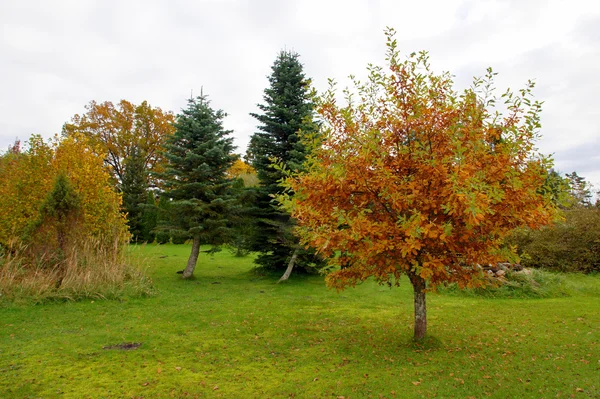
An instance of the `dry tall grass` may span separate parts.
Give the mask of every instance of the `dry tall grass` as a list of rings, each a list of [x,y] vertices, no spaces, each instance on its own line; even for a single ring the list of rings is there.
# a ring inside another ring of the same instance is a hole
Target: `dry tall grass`
[[[71,245],[65,255],[59,260],[54,256],[39,256],[31,257],[27,246],[6,247],[0,257],[0,301],[18,302],[23,301],[43,302],[50,300],[76,300],[85,298],[114,299],[126,296],[143,296],[152,294],[152,281],[142,273],[143,265],[137,260],[129,259],[125,254],[120,240],[115,240],[112,246],[102,245],[97,238],[88,238],[75,245]]]

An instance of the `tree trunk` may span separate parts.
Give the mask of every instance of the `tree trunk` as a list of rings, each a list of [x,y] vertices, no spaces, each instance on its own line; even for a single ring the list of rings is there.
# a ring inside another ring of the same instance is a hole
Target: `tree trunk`
[[[289,276],[290,276],[297,258],[299,250],[297,247],[294,251],[289,263],[285,272],[278,282],[279,283],[288,280]]]
[[[426,295],[425,291],[426,287],[426,281],[420,276],[412,272],[409,274],[409,278],[413,287],[414,293],[414,341],[420,341],[425,337],[427,328],[426,305]]]
[[[199,253],[200,247],[200,236],[194,236],[193,241],[192,250],[182,277],[185,279],[192,277],[195,269]]]

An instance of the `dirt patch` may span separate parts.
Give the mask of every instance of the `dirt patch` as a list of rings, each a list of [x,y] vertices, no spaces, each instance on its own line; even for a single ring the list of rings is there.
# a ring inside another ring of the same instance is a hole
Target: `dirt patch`
[[[116,349],[117,350],[134,350],[139,348],[142,344],[143,343],[131,342],[129,343],[122,343],[113,345],[105,346],[104,345],[103,349],[108,350]]]

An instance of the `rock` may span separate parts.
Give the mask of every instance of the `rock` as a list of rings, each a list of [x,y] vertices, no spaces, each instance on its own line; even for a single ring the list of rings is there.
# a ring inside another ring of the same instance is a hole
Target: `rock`
[[[522,271],[524,269],[522,265],[518,264],[513,264],[512,267],[513,271],[517,271],[515,272]]]
[[[505,276],[506,272],[505,270],[499,270],[495,273],[496,277],[500,278]]]
[[[498,263],[498,268],[506,272],[507,271],[511,269],[512,269],[513,264],[506,262],[501,262],[503,263]]]
[[[491,272],[495,273],[499,270],[501,269],[497,266],[499,265],[491,265],[491,264],[487,266],[487,269],[493,271]]]

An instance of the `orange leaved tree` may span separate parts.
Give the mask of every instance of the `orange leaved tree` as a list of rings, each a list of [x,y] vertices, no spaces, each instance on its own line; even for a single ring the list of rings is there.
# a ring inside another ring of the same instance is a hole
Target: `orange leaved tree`
[[[507,91],[502,97],[504,113],[496,111],[491,68],[484,78],[476,78],[472,87],[461,93],[454,91],[450,74],[436,74],[431,70],[426,51],[400,59],[393,30],[388,30],[388,69],[370,66],[367,83],[355,81],[355,90],[345,90],[346,104],[338,105],[334,82],[318,102],[318,112],[322,120],[321,138],[307,161],[306,172],[287,178],[285,185],[296,195],[279,199],[298,222],[297,232],[304,244],[315,248],[328,259],[332,270],[326,280],[328,285],[339,290],[373,277],[378,283],[397,284],[402,273],[407,275],[413,287],[415,316],[414,338],[420,341],[426,334],[426,291],[441,284],[456,282],[461,288],[486,285],[480,265],[515,259],[514,253],[502,243],[512,229],[524,225],[534,228],[551,222],[555,210],[540,189],[545,180],[551,161],[537,153],[534,143],[538,136],[541,103],[531,100],[532,82],[516,94]]]
[[[149,172],[162,172],[165,161],[162,154],[162,147],[168,137],[174,133],[174,117],[172,113],[164,111],[158,107],[152,107],[145,100],[138,106],[125,100],[121,100],[117,105],[108,102],[99,103],[92,101],[86,106],[87,112],[82,115],[75,115],[70,122],[63,125],[63,135],[75,137],[85,137],[92,143],[90,147],[99,149],[116,180],[121,183],[126,173],[126,164],[136,151],[142,155],[145,169]],[[151,186],[157,184],[153,176],[149,176]]]

